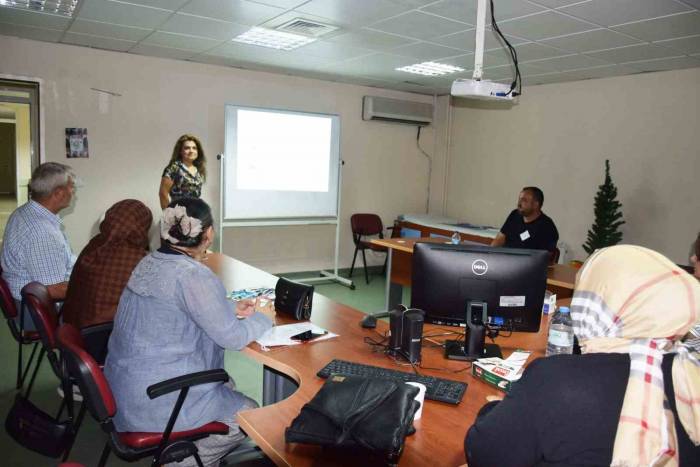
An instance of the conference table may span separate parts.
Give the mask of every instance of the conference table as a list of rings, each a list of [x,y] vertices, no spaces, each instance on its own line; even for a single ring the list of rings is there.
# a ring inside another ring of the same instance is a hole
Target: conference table
[[[426,237],[424,238],[392,238],[382,239],[376,238],[371,240],[372,244],[384,247],[388,249],[386,276],[386,287],[385,310],[392,310],[403,301],[402,295],[404,286],[410,287],[411,283],[413,250],[416,243],[429,243],[452,244],[449,240],[439,237]],[[570,298],[573,294],[577,269],[567,265],[559,264],[548,265],[547,274],[547,286],[551,292],[557,294],[557,298]],[[483,245],[483,242],[463,241],[463,244]]]
[[[308,467],[317,466],[372,466],[374,462],[355,453],[340,452],[315,446],[285,443],[284,432],[306,403],[316,394],[325,381],[315,373],[335,358],[382,367],[410,371],[411,367],[375,350],[364,341],[368,338],[379,341],[388,330],[388,323],[379,320],[376,330],[364,329],[359,326],[363,313],[316,293],[313,299],[311,322],[339,335],[331,339],[265,350],[256,343],[249,344],[242,352],[263,364],[265,376],[263,401],[271,404],[239,413],[238,420],[244,430],[276,465]],[[462,439],[489,395],[503,395],[500,391],[472,377],[468,363],[444,359],[442,348],[424,339],[419,371],[423,374],[466,382],[468,387],[461,404],[455,405],[426,400],[422,418],[415,422],[416,433],[406,438],[406,445],[399,466],[457,466],[465,463]],[[212,254],[204,261],[220,278],[228,291],[251,287],[274,287],[277,277],[222,254]],[[495,342],[499,344],[505,357],[517,349],[533,350],[529,361],[544,355],[548,318],[544,316],[538,333],[514,333],[508,338],[497,337]],[[435,343],[454,336],[443,335],[458,329],[426,324],[423,335]],[[294,322],[277,313],[274,318],[276,325]],[[270,394],[284,386],[284,394]]]

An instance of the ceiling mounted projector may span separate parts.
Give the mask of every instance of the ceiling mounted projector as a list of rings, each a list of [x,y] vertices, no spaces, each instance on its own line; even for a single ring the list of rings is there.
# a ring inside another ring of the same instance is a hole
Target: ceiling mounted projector
[[[455,97],[483,100],[513,102],[515,97],[520,95],[520,74],[517,61],[517,54],[509,42],[501,32],[496,23],[493,10],[493,2],[491,2],[491,23],[493,31],[498,34],[508,47],[515,67],[515,78],[512,84],[505,84],[482,79],[483,69],[486,4],[486,0],[478,0],[477,9],[474,63],[474,69],[472,79],[458,79],[453,82],[451,89],[451,95]]]
[[[453,82],[451,89],[451,95],[457,97],[469,98],[482,100],[497,101],[513,101],[513,96],[510,90],[510,85],[494,82],[487,80],[465,79],[458,79]]]

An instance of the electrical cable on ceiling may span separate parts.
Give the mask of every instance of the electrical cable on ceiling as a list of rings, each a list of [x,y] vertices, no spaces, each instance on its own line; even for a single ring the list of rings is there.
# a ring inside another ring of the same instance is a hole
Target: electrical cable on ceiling
[[[510,90],[506,95],[510,94],[514,97],[520,95],[522,91],[522,81],[518,64],[517,52],[501,31],[495,19],[493,0],[490,0],[491,20],[492,28],[505,43],[507,46],[515,68],[515,76],[513,82],[511,83]],[[516,85],[518,89],[515,92]]]

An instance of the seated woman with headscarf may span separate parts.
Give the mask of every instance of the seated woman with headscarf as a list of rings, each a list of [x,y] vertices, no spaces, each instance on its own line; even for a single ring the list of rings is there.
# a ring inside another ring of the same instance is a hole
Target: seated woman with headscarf
[[[148,252],[148,234],[152,221],[151,211],[140,201],[128,199],[118,202],[108,209],[100,226],[100,233],[94,237],[82,251],[73,268],[69,283],[66,299],[63,306],[63,321],[79,328],[101,323],[113,321],[121,295],[134,268]]]
[[[503,401],[490,403],[483,407],[465,439],[465,451],[469,467],[604,465],[623,466],[699,466],[700,462],[700,365],[698,352],[679,341],[700,318],[700,283],[665,257],[645,248],[626,245],[602,249],[591,255],[580,272],[571,306],[574,331],[581,345],[582,355],[562,355],[537,360],[527,367],[521,379]]]
[[[254,309],[252,301],[234,303],[227,299],[224,285],[211,269],[200,262],[215,237],[210,207],[200,199],[184,198],[172,202],[163,212],[161,223],[162,247],[144,258],[134,270],[122,295],[115,319],[104,370],[119,408],[114,419],[117,430],[121,432],[156,432],[164,430],[177,395],[150,400],[146,392],[147,387],[161,381],[187,374],[224,367],[224,349],[240,350],[272,326],[271,320]],[[176,421],[174,431],[184,431],[215,421],[226,423],[230,428],[229,435],[215,435],[196,442],[203,465],[212,465],[245,438],[236,421],[237,412],[258,406],[255,401],[236,391],[232,383],[225,384],[209,384],[192,387]]]

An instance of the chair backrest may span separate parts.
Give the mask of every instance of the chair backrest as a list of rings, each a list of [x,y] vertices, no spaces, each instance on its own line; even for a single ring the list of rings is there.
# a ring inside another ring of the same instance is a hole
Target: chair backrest
[[[110,420],[116,412],[116,403],[108,382],[98,364],[86,351],[82,337],[77,328],[70,324],[64,324],[57,330],[57,342],[62,354],[68,373],[77,383],[89,411],[98,422],[102,423]]]
[[[550,264],[554,264],[558,263],[560,256],[560,250],[556,246],[554,250],[550,252]]]
[[[363,236],[378,235],[383,236],[383,225],[381,219],[378,215],[369,213],[358,213],[351,216],[351,228],[354,235],[358,237]]]
[[[18,311],[16,306],[15,301],[10,291],[9,285],[7,283],[4,278],[0,275],[0,307],[6,319],[15,319],[18,315]]]
[[[21,332],[18,325],[15,321],[18,315],[18,312],[14,298],[11,293],[9,286],[2,276],[0,274],[0,308],[3,314],[6,319],[12,335],[17,341],[23,341]]]
[[[36,328],[40,335],[44,346],[47,352],[56,349],[56,332],[59,322],[57,313],[53,301],[50,296],[47,287],[40,283],[35,281],[24,286],[21,291],[22,301],[23,305],[28,310]]]

